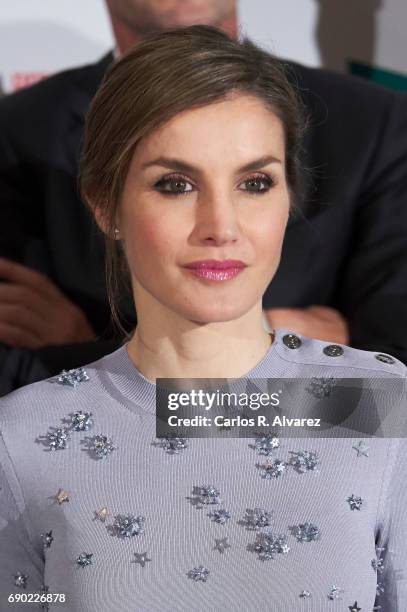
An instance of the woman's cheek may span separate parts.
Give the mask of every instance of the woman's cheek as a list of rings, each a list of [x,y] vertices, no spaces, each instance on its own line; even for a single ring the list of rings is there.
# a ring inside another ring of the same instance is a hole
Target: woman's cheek
[[[281,215],[279,217],[275,217],[272,221],[261,225],[261,232],[258,227],[255,240],[259,256],[265,261],[273,260],[280,253],[283,243],[286,225],[285,216]]]
[[[147,274],[157,276],[163,269],[166,263],[170,263],[173,259],[174,242],[176,242],[176,238],[170,230],[163,227],[161,231],[157,226],[144,224],[142,231],[135,232],[128,243],[128,248],[125,247],[126,255],[131,269],[136,277],[142,277]]]

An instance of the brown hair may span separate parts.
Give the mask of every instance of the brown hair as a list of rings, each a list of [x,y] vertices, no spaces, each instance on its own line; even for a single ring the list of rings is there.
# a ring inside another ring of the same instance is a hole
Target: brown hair
[[[302,171],[300,156],[302,136],[305,123],[302,104],[291,82],[285,64],[246,38],[240,41],[211,26],[195,25],[184,28],[176,28],[151,35],[110,66],[91,105],[86,119],[83,152],[80,173],[80,186],[83,199],[93,209],[98,208],[106,222],[106,267],[108,294],[113,319],[123,332],[117,307],[121,282],[128,273],[120,244],[114,238],[114,227],[117,210],[131,159],[138,142],[145,136],[182,111],[219,101],[232,93],[239,92],[260,98],[281,121],[285,132],[286,175],[292,206],[300,193]]]

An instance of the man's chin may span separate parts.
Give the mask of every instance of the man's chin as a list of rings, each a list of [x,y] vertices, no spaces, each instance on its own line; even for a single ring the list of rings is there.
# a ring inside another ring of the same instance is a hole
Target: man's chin
[[[219,19],[216,19],[214,15],[210,14],[206,11],[192,8],[188,9],[185,6],[182,10],[176,11],[172,14],[168,15],[166,19],[162,20],[163,28],[165,29],[173,27],[186,27],[194,25],[210,25],[216,27],[219,25]]]

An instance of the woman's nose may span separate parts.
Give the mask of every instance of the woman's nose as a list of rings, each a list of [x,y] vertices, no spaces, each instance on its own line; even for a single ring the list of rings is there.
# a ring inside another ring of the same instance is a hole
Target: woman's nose
[[[230,193],[225,193],[221,194],[207,194],[201,197],[198,205],[196,219],[196,231],[200,239],[204,241],[211,241],[217,244],[221,244],[230,241],[235,241],[238,237],[240,232],[239,221],[235,203]]]

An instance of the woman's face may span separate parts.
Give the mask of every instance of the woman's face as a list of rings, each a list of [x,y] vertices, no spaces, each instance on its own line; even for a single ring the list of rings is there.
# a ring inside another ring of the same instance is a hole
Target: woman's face
[[[136,306],[139,315],[149,312],[171,311],[188,320],[203,323],[236,320],[259,303],[278,266],[289,210],[289,193],[285,175],[285,155],[284,132],[281,122],[260,100],[248,95],[235,95],[231,99],[180,113],[140,142],[133,157],[123,191],[117,222],[131,273]],[[233,266],[228,270],[214,271],[204,265],[194,271],[186,266],[207,260],[238,260],[243,267]]]

